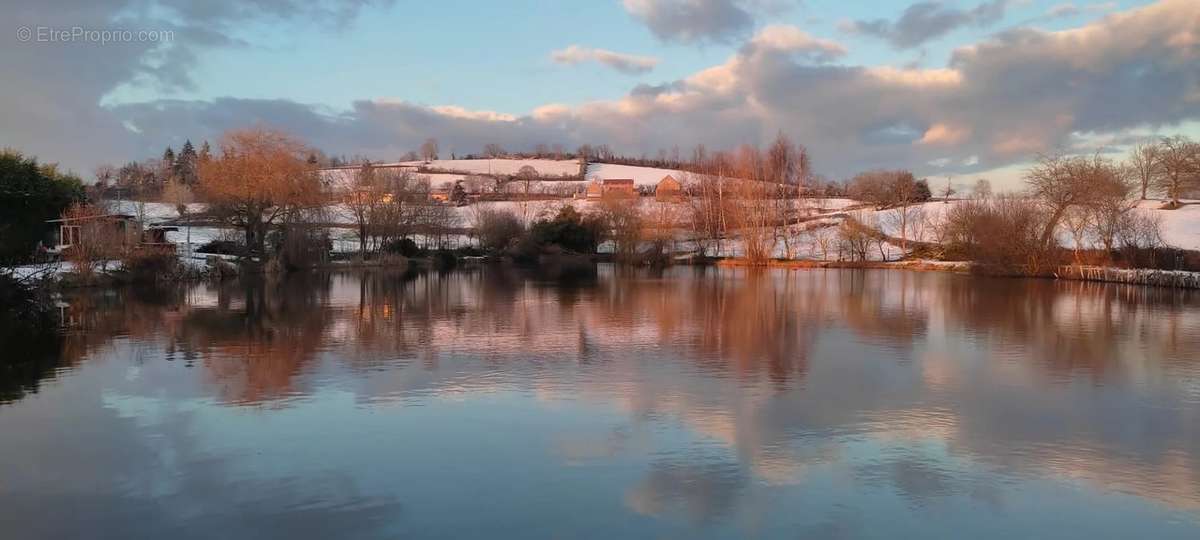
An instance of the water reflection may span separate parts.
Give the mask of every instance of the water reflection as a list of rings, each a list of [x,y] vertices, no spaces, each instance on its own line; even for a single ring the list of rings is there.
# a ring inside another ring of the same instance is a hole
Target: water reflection
[[[285,522],[293,536],[474,536],[508,523],[513,537],[652,536],[728,537],[924,535],[933,537],[1108,536],[1124,531],[1157,537],[1195,537],[1200,528],[1200,296],[1171,290],[900,272],[795,271],[683,268],[654,272],[603,267],[535,275],[500,267],[435,274],[326,275],[284,280],[259,280],[179,290],[83,293],[72,299],[62,351],[37,394],[6,392],[0,410],[0,432],[23,434],[0,448],[0,520],[38,521],[26,537],[69,535],[97,523],[115,531],[169,533],[220,525],[236,536],[259,536],[268,521]],[[30,519],[51,509],[84,506],[91,510],[60,520]]]

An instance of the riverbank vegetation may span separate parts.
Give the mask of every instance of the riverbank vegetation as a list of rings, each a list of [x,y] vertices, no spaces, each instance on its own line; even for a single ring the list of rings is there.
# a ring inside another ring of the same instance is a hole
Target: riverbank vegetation
[[[1137,145],[1124,163],[1105,156],[1048,155],[1037,158],[1025,172],[1023,189],[995,192],[985,179],[976,183],[969,197],[957,195],[949,183],[936,196],[930,182],[904,170],[870,170],[836,183],[815,176],[806,148],[780,133],[765,150],[747,145],[723,152],[697,147],[684,159],[678,150],[655,158],[621,158],[605,147],[580,147],[576,167],[561,148],[516,157],[488,144],[486,164],[464,159],[438,161],[437,141],[427,141],[413,163],[332,162],[325,154],[286,133],[262,127],[227,132],[217,143],[166,151],[155,166],[133,164],[98,169],[96,182],[86,191],[79,179],[10,152],[5,154],[6,198],[30,197],[36,205],[8,204],[30,211],[6,216],[4,249],[10,265],[46,258],[35,247],[53,229],[47,218],[70,219],[87,242],[75,242],[55,255],[78,283],[185,279],[205,275],[228,276],[234,266],[245,272],[285,272],[326,267],[435,265],[445,267],[467,258],[538,265],[553,257],[659,265],[735,259],[739,265],[773,265],[786,261],[868,266],[895,261],[924,261],[1004,275],[1059,275],[1063,266],[1139,269],[1200,270],[1200,253],[1170,247],[1161,229],[1164,212],[1188,210],[1190,195],[1200,188],[1200,145],[1180,136]],[[110,224],[114,216],[169,231],[186,226],[185,240],[153,244],[117,236]],[[604,177],[583,178],[596,159],[636,178],[609,186]],[[647,169],[662,179],[648,177],[641,165],[670,166],[674,169]],[[107,198],[124,194],[142,197],[132,203]],[[1166,202],[1156,206],[1145,197],[1161,194]],[[190,237],[194,228],[203,231],[196,246]]]

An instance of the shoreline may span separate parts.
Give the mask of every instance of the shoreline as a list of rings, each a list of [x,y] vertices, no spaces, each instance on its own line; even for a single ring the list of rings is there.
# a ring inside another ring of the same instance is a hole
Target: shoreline
[[[709,264],[720,267],[741,268],[824,269],[862,269],[905,270],[919,272],[937,272],[1021,279],[1044,279],[1070,281],[1082,281],[1165,288],[1186,289],[1200,289],[1200,272],[1148,269],[1133,269],[1097,266],[1060,266],[1053,270],[1040,274],[1002,273],[977,271],[979,267],[970,262],[921,260],[903,261],[844,261],[772,260],[761,264],[742,259],[717,259]]]

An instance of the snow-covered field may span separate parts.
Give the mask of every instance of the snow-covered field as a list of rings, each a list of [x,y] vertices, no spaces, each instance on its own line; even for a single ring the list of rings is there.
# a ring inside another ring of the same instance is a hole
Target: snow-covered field
[[[144,216],[145,221],[149,224],[153,224],[180,219],[175,204],[161,202],[139,202],[126,200],[120,201],[110,201],[105,202],[107,208],[110,213],[132,215],[136,217]],[[187,205],[188,213],[199,213],[207,210],[207,205],[200,203],[192,203]]]
[[[396,165],[417,166],[466,174],[494,174],[515,175],[523,166],[531,166],[542,176],[570,176],[577,175],[579,171],[579,161],[575,159],[558,160],[546,159],[459,159],[457,160],[435,160],[428,162],[421,161],[396,163]]]
[[[1163,240],[1170,246],[1190,250],[1200,250],[1200,201],[1195,201],[1175,210],[1160,210],[1162,203],[1158,201],[1144,201],[1137,210],[1159,217]]]
[[[1162,210],[1163,201],[1149,200],[1139,203],[1135,211],[1158,218],[1160,224],[1162,240],[1170,247],[1191,250],[1200,250],[1200,204],[1192,203],[1175,210]],[[953,200],[948,204],[938,201],[934,201],[911,207],[910,218],[915,217],[918,221],[909,223],[909,238],[930,241],[933,227],[943,220],[946,211],[958,202]],[[869,209],[854,210],[855,217],[869,225],[875,226],[886,234],[896,237],[900,237],[900,228],[899,209],[890,209],[877,212]],[[1065,232],[1060,235],[1064,245],[1073,246],[1073,240]],[[1086,247],[1096,247],[1099,242],[1089,242]]]
[[[688,173],[676,170],[624,165],[597,163],[588,164],[586,176],[587,180],[600,179],[633,179],[637,186],[656,186],[665,176],[670,175],[681,182],[685,181]]]

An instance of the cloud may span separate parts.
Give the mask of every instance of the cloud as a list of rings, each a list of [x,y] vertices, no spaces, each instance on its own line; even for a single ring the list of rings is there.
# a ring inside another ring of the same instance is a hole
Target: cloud
[[[754,17],[751,11],[753,3],[739,0],[623,0],[624,7],[628,13],[645,24],[655,36],[664,41],[686,43],[709,42],[730,42],[749,33],[753,25]]]
[[[723,62],[662,84],[636,86],[620,98],[573,104],[549,103],[524,113],[473,110],[451,105],[430,107],[394,99],[361,99],[345,110],[276,99],[160,100],[99,107],[98,100],[108,88],[137,72],[136,54],[106,70],[87,69],[121,56],[95,57],[89,50],[19,59],[37,79],[16,78],[0,88],[6,107],[0,107],[0,125],[23,127],[0,132],[0,146],[16,146],[89,172],[91,165],[157,155],[174,137],[214,138],[227,129],[261,122],[292,132],[327,151],[392,160],[432,135],[447,152],[475,152],[490,142],[516,150],[542,143],[607,143],[619,152],[634,154],[703,143],[712,148],[767,142],[781,129],[809,148],[817,171],[836,178],[878,167],[909,167],[915,172],[960,174],[1024,163],[1036,152],[1076,147],[1081,139],[1115,140],[1132,131],[1147,132],[1200,119],[1200,4],[1191,0],[1165,0],[1063,31],[1012,30],[955,50],[947,66],[931,69],[837,64],[845,48],[790,27],[766,27]],[[20,101],[9,97],[17,85]]]
[[[840,25],[843,31],[877,37],[885,40],[897,48],[904,49],[914,48],[928,41],[941,37],[958,28],[969,25],[983,27],[996,23],[1004,17],[1009,0],[993,0],[982,3],[971,9],[965,10],[950,6],[936,0],[915,3],[906,8],[897,20],[878,19],[850,21]]]
[[[307,20],[320,21],[333,32],[343,27],[368,5],[389,4],[391,0],[358,0],[303,2],[292,0],[223,0],[201,1],[175,0],[59,0],[48,6],[43,3],[0,0],[0,12],[5,14],[6,41],[0,48],[0,65],[8,75],[0,86],[0,147],[9,146],[62,163],[84,173],[95,163],[123,161],[142,152],[134,137],[137,127],[99,104],[115,89],[130,86],[163,89],[191,89],[191,76],[200,54],[215,47],[247,47],[237,32],[239,25]],[[170,31],[173,36],[171,40],[103,44],[60,42],[18,42],[11,32],[22,26],[36,27]],[[168,144],[166,139],[155,146]]]
[[[1045,17],[1050,19],[1057,18],[1064,18],[1076,16],[1081,12],[1080,8],[1071,3],[1064,3],[1053,6],[1046,11]]]
[[[564,49],[553,51],[551,55],[552,60],[558,63],[572,65],[589,62],[596,62],[626,74],[642,74],[651,71],[659,62],[658,58],[619,53],[603,49],[584,47],[577,45],[571,45]]]
[[[746,46],[746,50],[771,50],[788,52],[796,54],[818,62],[829,62],[846,55],[847,51],[841,44],[832,41],[813,37],[794,26],[786,25],[771,25],[760,30],[749,42]]]

